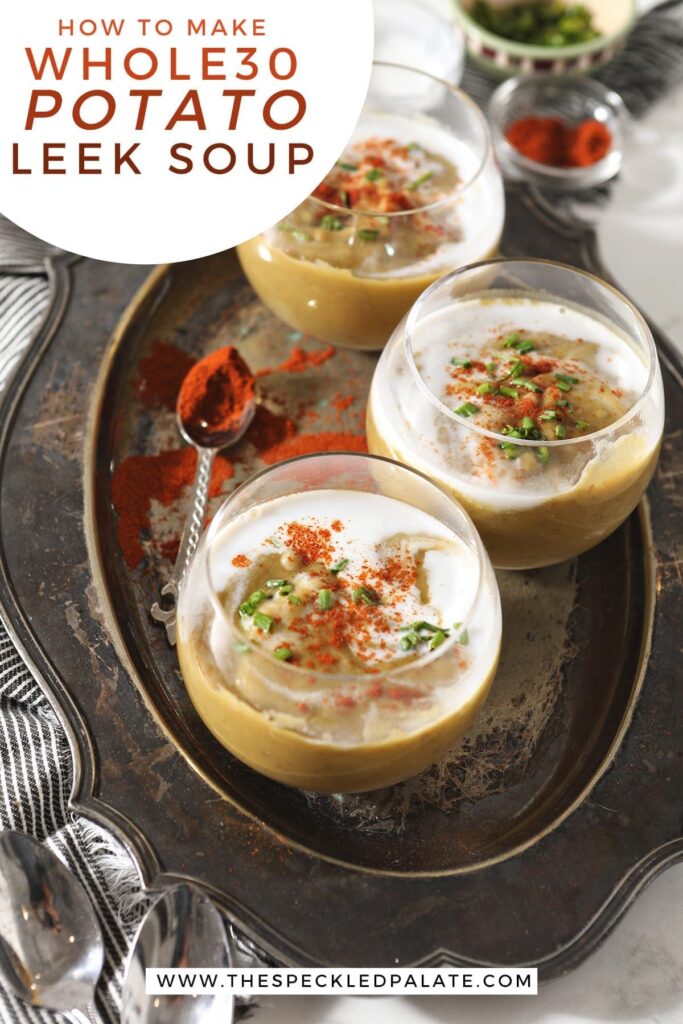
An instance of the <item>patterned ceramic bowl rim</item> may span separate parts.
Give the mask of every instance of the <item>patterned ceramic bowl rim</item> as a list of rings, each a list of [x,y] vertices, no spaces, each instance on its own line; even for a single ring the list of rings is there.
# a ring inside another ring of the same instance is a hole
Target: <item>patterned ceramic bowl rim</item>
[[[475,36],[490,49],[527,59],[552,61],[598,53],[608,48],[622,38],[632,27],[636,19],[636,0],[624,0],[627,11],[620,28],[608,36],[601,36],[587,42],[561,47],[542,46],[519,43],[494,34],[483,28],[470,16],[463,0],[452,0],[456,17],[468,36]]]

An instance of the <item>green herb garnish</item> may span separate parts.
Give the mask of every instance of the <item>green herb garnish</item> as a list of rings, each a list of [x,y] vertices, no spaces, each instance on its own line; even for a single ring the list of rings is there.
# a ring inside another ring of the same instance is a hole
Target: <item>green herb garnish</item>
[[[505,385],[504,385],[499,388],[500,393],[505,396],[514,399],[518,399],[519,393],[516,389]]]
[[[485,382],[477,386],[476,390],[477,394],[482,395],[495,394],[495,387],[491,383]]]
[[[373,241],[377,239],[379,235],[379,231],[376,229],[369,229],[363,228],[358,231],[359,238],[365,241]]]
[[[524,340],[516,345],[517,351],[521,354],[525,354],[535,350],[535,346],[532,342],[528,340]]]
[[[580,383],[580,379],[578,378],[561,373],[555,373],[555,379],[566,384],[575,385]]]
[[[520,453],[520,448],[519,446],[509,442],[500,442],[500,448],[508,459],[516,459]]]
[[[352,592],[352,600],[354,604],[358,604],[362,603],[366,605],[374,605],[378,603],[378,599],[373,590],[364,586],[358,586]]]
[[[320,221],[320,226],[327,230],[334,231],[340,231],[344,229],[344,224],[341,219],[331,214],[325,214]]]
[[[291,604],[296,605],[302,605],[302,600],[296,594],[292,593],[288,595],[287,599]]]
[[[438,648],[445,641],[447,637],[447,633],[440,629],[432,636],[432,637],[428,644],[428,648],[430,651]]]
[[[520,335],[517,333],[513,333],[508,336],[504,341],[503,348],[511,348],[516,347],[520,339]]]
[[[410,632],[403,636],[400,641],[400,646],[403,651],[411,650],[416,648],[420,642],[420,637],[415,633]]]
[[[566,430],[563,425],[558,423],[555,427],[555,437],[561,440],[566,438]]]
[[[540,463],[544,465],[548,463],[549,459],[549,447],[543,446],[538,448],[536,452],[537,458]]]
[[[466,418],[477,413],[479,411],[478,407],[471,402],[467,401],[454,410],[456,414]]]
[[[540,415],[539,419],[543,421],[551,421],[557,419],[557,414],[555,410],[548,410]]]
[[[465,368],[471,368],[472,364],[469,359],[464,359],[457,357],[451,358],[451,364],[458,367]]]
[[[416,190],[433,177],[433,171],[427,171],[407,186],[407,191],[414,191]]]
[[[293,653],[289,648],[285,647],[280,647],[273,652],[275,657],[279,660],[284,661],[290,660],[293,655]]]
[[[317,601],[319,608],[324,611],[327,611],[331,609],[333,604],[333,592],[329,589],[321,589],[318,594]]]
[[[350,163],[341,162],[336,165],[340,168],[348,172],[354,172],[358,170],[358,165]]]
[[[497,362],[489,362],[485,364],[487,372],[492,375],[496,373],[497,366]]]
[[[566,393],[572,391],[572,386],[567,382],[560,380],[559,379],[556,383],[557,388],[562,391]]]
[[[271,630],[275,620],[271,617],[261,612],[256,611],[253,616],[253,623],[255,627],[265,633],[269,633]]]
[[[254,615],[259,605],[268,598],[268,594],[264,590],[260,589],[251,594],[249,598],[239,606],[239,611],[242,617],[250,617]]]
[[[288,581],[285,579],[271,579],[265,582],[265,586],[270,589],[279,589],[287,585]]]
[[[367,171],[364,177],[369,181],[373,182],[377,180],[381,177],[383,172],[378,168],[374,167]]]
[[[467,628],[463,628],[458,637],[458,643],[462,645],[467,645],[469,642],[469,634]]]
[[[331,567],[330,572],[335,576],[342,572],[349,564],[349,560],[345,558],[346,559],[342,559],[333,566]]]
[[[542,393],[543,389],[531,380],[527,379],[520,379],[516,381],[516,386],[523,387],[536,393]]]
[[[589,429],[590,427],[589,423],[584,420],[580,419],[575,422],[576,429],[583,431]]]

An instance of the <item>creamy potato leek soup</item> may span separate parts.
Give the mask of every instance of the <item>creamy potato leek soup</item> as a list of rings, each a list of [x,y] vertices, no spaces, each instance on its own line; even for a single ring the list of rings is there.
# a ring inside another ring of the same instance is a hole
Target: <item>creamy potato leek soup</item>
[[[504,204],[501,177],[492,154],[487,126],[480,112],[462,93],[422,72],[393,66],[376,66],[367,104],[348,146],[313,195],[276,226],[237,249],[245,273],[263,301],[289,324],[334,343],[359,348],[381,348],[405,312],[429,284],[448,270],[489,256],[497,250],[503,226]]]
[[[446,495],[413,471],[365,456],[333,455],[303,458],[275,467],[244,486],[222,509],[201,544],[181,589],[178,648],[182,672],[192,701],[210,730],[232,753],[258,771],[281,782],[317,791],[360,791],[388,785],[412,775],[438,758],[468,727],[488,691],[497,665],[501,631],[499,601],[491,566],[466,514]]]
[[[449,488],[470,511],[495,566],[528,569],[558,562],[591,548],[616,528],[637,505],[654,471],[663,429],[662,385],[651,335],[640,315],[614,290],[588,275],[543,261],[494,261],[449,277],[425,294],[387,347],[373,379],[368,410],[369,449],[414,466]]]

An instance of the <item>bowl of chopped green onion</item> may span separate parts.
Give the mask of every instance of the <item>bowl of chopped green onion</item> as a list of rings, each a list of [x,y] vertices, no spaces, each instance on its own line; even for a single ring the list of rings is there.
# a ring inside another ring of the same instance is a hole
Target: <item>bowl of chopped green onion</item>
[[[453,0],[456,16],[465,34],[469,53],[480,64],[497,75],[589,73],[609,61],[624,44],[636,18],[635,0],[585,0],[581,4],[560,0]]]

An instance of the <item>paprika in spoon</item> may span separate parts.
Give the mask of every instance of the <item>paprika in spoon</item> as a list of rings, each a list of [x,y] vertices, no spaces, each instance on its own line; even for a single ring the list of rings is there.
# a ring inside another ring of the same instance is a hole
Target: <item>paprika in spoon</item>
[[[212,353],[194,365],[187,374],[180,389],[176,410],[179,430],[184,439],[197,450],[197,465],[192,493],[192,501],[181,539],[177,558],[171,577],[161,590],[161,596],[171,599],[165,608],[157,601],[151,608],[152,618],[165,625],[169,643],[175,646],[176,610],[179,588],[202,532],[214,459],[220,450],[238,442],[250,425],[256,409],[255,381],[250,369],[234,347],[227,346]]]

